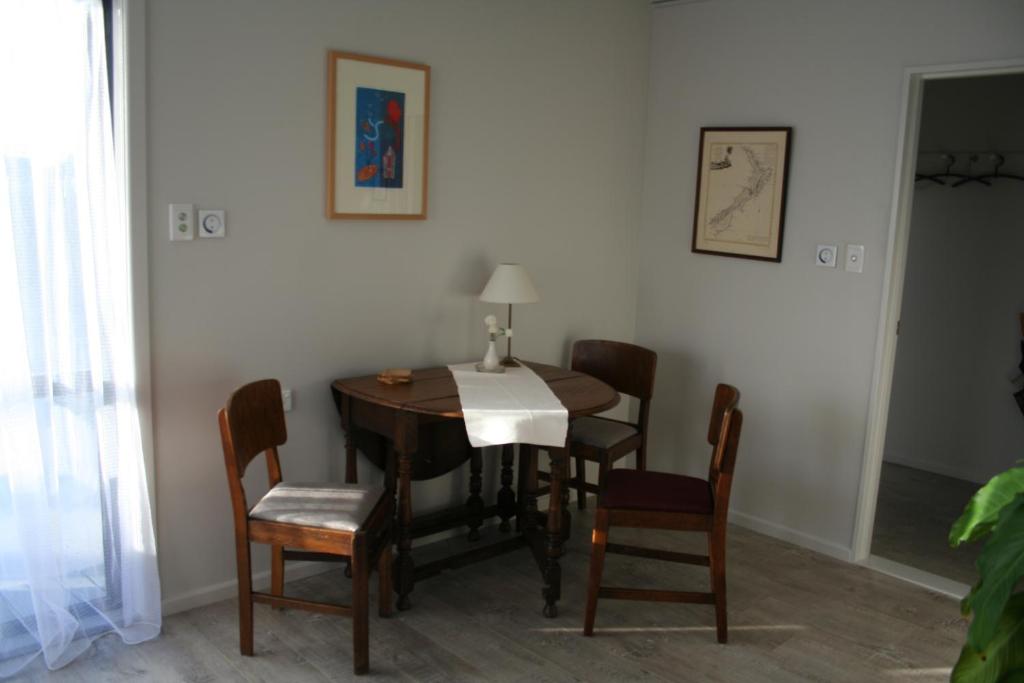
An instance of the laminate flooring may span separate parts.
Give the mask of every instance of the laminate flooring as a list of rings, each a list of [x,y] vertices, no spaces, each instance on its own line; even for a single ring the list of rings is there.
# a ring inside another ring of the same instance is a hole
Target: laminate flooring
[[[963,545],[955,549],[949,547],[947,540],[950,528],[980,485],[963,480],[890,463],[883,463],[878,495],[872,546],[872,554],[972,586],[977,580],[976,561],[982,546],[977,543]]]
[[[574,513],[573,532],[563,563],[564,589],[557,619],[542,618],[541,581],[527,548],[420,582],[413,593],[413,608],[386,620],[375,617],[376,594],[371,598],[370,675],[361,680],[402,681],[767,681],[914,681],[946,681],[967,630],[954,600],[870,570],[849,564],[734,526],[728,544],[730,643],[716,644],[712,607],[604,600],[598,604],[595,638],[583,638],[581,631],[592,512]],[[236,600],[227,600],[167,617],[161,638],[131,647],[108,635],[66,668],[49,673],[37,659],[18,679],[28,681],[324,682],[353,680],[350,655],[351,622],[343,618],[255,605],[255,657],[239,656]],[[605,584],[707,590],[707,569],[626,556],[607,556]],[[347,602],[350,582],[338,568],[287,584],[286,594]],[[612,529],[612,540],[703,553],[703,536],[695,534]],[[446,552],[466,544],[454,538],[422,549],[420,555]],[[496,527],[485,527],[482,543],[501,537]]]

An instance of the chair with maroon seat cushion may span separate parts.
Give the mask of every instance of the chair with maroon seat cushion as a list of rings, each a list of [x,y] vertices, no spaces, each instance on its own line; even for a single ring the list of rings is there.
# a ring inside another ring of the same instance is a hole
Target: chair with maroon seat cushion
[[[711,514],[713,510],[712,494],[708,481],[694,477],[657,472],[638,471],[621,469],[609,472],[606,479],[606,487],[602,506],[612,509],[641,510]]]
[[[655,352],[639,346],[622,342],[603,340],[579,340],[573,344],[571,365],[572,370],[594,376],[621,393],[636,397],[639,401],[638,419],[635,423],[594,416],[577,418],[571,425],[571,454],[576,470],[571,485],[576,489],[578,509],[585,509],[587,492],[598,493],[605,477],[615,462],[631,453],[635,453],[635,469],[643,471],[646,467],[646,452],[648,420],[653,393],[657,356]],[[598,463],[598,484],[587,483],[585,476],[586,461]],[[550,472],[537,472],[539,480],[550,481]],[[548,491],[546,487],[537,491],[539,496]]]
[[[615,470],[608,473],[598,501],[593,538],[583,635],[592,636],[598,598],[710,604],[715,604],[718,642],[725,643],[727,639],[725,549],[728,503],[743,417],[738,405],[739,391],[730,385],[719,384],[716,389],[708,433],[712,454],[708,480],[660,472]],[[711,592],[688,592],[600,586],[606,552],[710,567]],[[610,526],[705,532],[708,536],[708,556],[626,545],[607,543]]]

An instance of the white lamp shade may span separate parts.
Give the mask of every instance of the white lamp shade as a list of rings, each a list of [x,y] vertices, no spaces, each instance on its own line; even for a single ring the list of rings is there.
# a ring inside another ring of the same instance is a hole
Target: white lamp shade
[[[481,301],[494,303],[511,304],[533,303],[539,301],[539,296],[525,268],[519,264],[502,263],[497,267],[480,296]]]

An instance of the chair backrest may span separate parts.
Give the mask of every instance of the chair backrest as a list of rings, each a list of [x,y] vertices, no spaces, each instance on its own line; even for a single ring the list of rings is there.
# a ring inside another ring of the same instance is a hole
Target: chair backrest
[[[266,452],[269,484],[271,488],[282,480],[277,447],[285,443],[287,438],[280,384],[276,379],[266,379],[247,384],[233,392],[226,404],[218,413],[226,469],[232,496],[232,502],[237,517],[240,511],[244,515],[248,514],[241,479],[249,463],[262,452]]]
[[[734,471],[740,435],[742,429],[743,413],[737,407],[741,393],[734,387],[726,384],[719,384],[716,388],[709,424],[708,441],[712,446],[712,454],[709,472],[709,481],[714,495],[716,518],[721,514],[723,522],[727,513],[732,477]]]
[[[604,340],[579,340],[573,344],[571,365],[573,370],[596,377],[617,391],[638,398],[640,402],[639,426],[645,433],[649,409],[649,404],[653,394],[657,360],[657,354],[653,351],[640,346],[623,342]]]

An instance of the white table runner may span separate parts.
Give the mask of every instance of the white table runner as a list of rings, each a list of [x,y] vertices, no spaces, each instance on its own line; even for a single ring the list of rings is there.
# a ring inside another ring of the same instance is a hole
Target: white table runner
[[[475,370],[475,362],[449,366],[457,385],[467,432],[471,445],[475,447],[521,443],[543,446],[562,447],[565,443],[568,430],[568,411],[543,380],[530,369],[524,366],[507,368],[505,373],[480,373]]]

